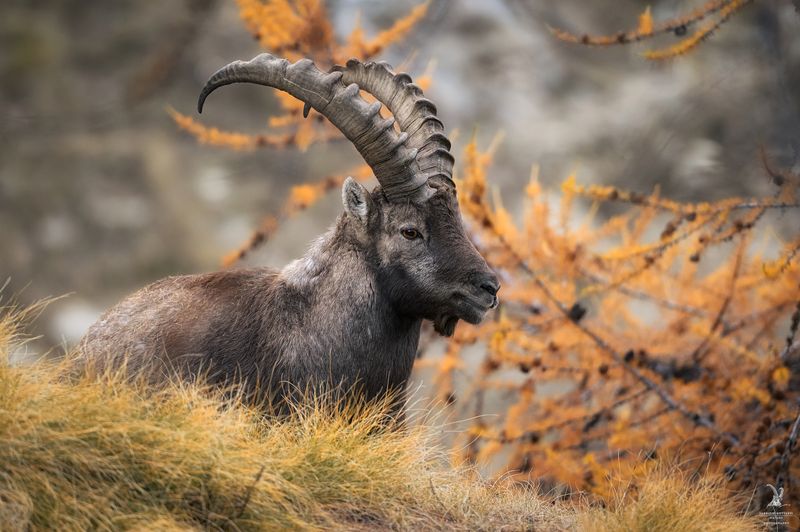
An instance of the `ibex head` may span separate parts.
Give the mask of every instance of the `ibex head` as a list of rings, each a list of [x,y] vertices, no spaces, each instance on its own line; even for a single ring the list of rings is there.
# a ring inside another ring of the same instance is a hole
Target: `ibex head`
[[[378,272],[379,285],[401,314],[432,320],[439,334],[451,335],[459,318],[472,324],[480,322],[487,311],[497,305],[498,279],[469,240],[462,225],[452,174],[454,161],[442,123],[436,116],[436,108],[406,74],[396,74],[384,63],[364,63],[354,60],[325,74],[306,59],[293,64],[269,54],[261,54],[249,62],[237,61],[222,68],[209,79],[200,96],[198,106],[200,112],[207,96],[219,86],[241,82],[261,84],[288,92],[305,103],[305,114],[312,107],[331,121],[353,144],[372,169],[380,185],[371,193],[350,177],[343,185],[343,198],[349,231]],[[360,95],[361,89],[378,100],[370,105]],[[379,114],[383,104],[394,117],[385,119]]]

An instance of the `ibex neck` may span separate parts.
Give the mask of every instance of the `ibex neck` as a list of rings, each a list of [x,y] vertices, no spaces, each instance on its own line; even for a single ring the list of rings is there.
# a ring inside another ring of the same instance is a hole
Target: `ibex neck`
[[[351,240],[346,237],[347,229],[341,220],[312,243],[304,256],[289,263],[281,272],[281,277],[285,282],[288,288],[299,291],[307,295],[316,294],[330,288],[330,283],[340,281],[339,286],[346,280],[351,281],[349,273],[353,268],[364,271],[367,266],[363,259],[363,254],[358,254],[358,249]]]
[[[347,219],[340,219],[337,225],[315,242],[305,256],[289,264],[280,274],[289,305],[285,311],[295,316],[290,321],[296,324],[286,345],[291,346],[288,356],[314,357],[335,376],[338,367],[348,381],[353,368],[358,368],[360,381],[383,386],[404,384],[410,373],[418,344],[421,320],[398,314],[379,286],[375,266],[370,262],[368,250],[348,233]]]
[[[340,318],[347,317],[365,319],[362,315],[364,309],[369,309],[368,316],[373,318],[393,321],[395,317],[392,306],[377,283],[377,273],[375,265],[369,259],[370,252],[352,233],[352,228],[348,227],[350,221],[342,216],[335,225],[313,243],[305,255],[286,266],[281,273],[281,278],[286,283],[286,288],[300,296],[310,306],[305,310],[325,312],[335,310]]]

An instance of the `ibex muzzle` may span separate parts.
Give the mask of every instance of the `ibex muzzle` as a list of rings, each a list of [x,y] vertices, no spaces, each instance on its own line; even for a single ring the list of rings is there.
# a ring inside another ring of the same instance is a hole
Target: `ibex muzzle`
[[[351,61],[326,73],[318,70],[309,59],[292,63],[263,53],[250,61],[230,63],[212,76],[200,94],[198,111],[212,92],[223,85],[242,82],[265,85],[288,92],[327,118],[350,140],[373,170],[380,185],[371,192],[349,177],[342,189],[344,212],[333,227],[313,245],[307,254],[278,272],[267,269],[229,270],[215,273],[168,278],[155,283],[126,298],[91,327],[79,346],[83,356],[100,364],[117,364],[126,356],[128,370],[148,370],[160,378],[175,373],[190,378],[202,374],[213,383],[242,385],[248,397],[280,406],[289,390],[336,386],[360,390],[369,398],[405,389],[416,353],[422,320],[431,320],[439,334],[451,336],[459,319],[478,324],[497,303],[498,279],[467,237],[462,224],[452,174],[454,160],[435,107],[406,74],[394,74],[387,64]],[[384,120],[379,111],[384,104],[394,116]],[[360,95],[362,90],[378,100],[370,105]]]

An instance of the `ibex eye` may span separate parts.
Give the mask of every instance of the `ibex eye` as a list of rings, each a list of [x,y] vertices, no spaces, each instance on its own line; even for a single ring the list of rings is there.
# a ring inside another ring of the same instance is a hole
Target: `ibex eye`
[[[407,239],[412,240],[421,237],[420,233],[415,229],[411,228],[405,228],[401,230],[401,235]]]

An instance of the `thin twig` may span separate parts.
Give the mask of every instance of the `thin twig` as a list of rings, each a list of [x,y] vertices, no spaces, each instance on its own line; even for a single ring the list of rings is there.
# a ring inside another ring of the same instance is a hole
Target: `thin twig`
[[[789,171],[784,169],[777,169],[773,167],[769,159],[769,157],[764,146],[762,145],[759,150],[759,155],[765,170],[770,177],[774,185],[782,188],[787,182],[792,183],[796,183],[800,182],[800,176],[796,175]]]
[[[798,330],[800,327],[800,301],[798,301],[796,308],[792,316],[789,334],[786,339],[786,344],[780,356],[781,361],[785,361],[793,350],[795,344],[795,340]]]
[[[429,477],[429,483],[431,491],[435,499],[445,512],[445,518],[449,518],[451,515],[451,511],[443,502],[440,498],[435,488],[432,478]]]
[[[265,466],[262,465],[253,482],[247,489],[242,502],[236,513],[232,519],[239,519],[243,515],[246,508],[251,498],[253,492],[256,486],[260,480],[265,470]]]
[[[610,280],[580,268],[579,273],[588,279],[595,283],[608,286],[612,289],[622,294],[632,298],[651,302],[666,309],[701,318],[709,318],[710,313],[706,310],[688,305],[659,298],[649,293],[631,288],[623,284],[612,284]],[[733,327],[723,319],[722,322],[725,330]]]
[[[731,4],[733,0],[713,0],[702,8],[692,13],[662,22],[647,32],[637,30],[619,33],[611,36],[593,36],[586,34],[579,36],[566,31],[553,28],[550,29],[559,39],[569,42],[580,43],[589,46],[606,46],[624,44],[646,40],[667,33],[673,33],[679,30],[685,32],[688,27],[722,10]]]
[[[597,409],[584,415],[564,420],[542,427],[529,427],[521,434],[512,438],[497,436],[490,434],[480,434],[479,437],[484,440],[499,441],[502,443],[508,443],[530,439],[533,434],[544,434],[553,430],[565,427],[572,424],[580,422],[585,422],[613,410],[650,392],[648,388],[643,388],[638,391],[631,394],[610,404]]]
[[[549,300],[555,305],[559,312],[572,322],[580,331],[591,339],[595,344],[599,348],[612,358],[619,365],[657,395],[662,402],[694,423],[709,429],[717,435],[726,439],[736,447],[740,444],[739,438],[730,433],[721,431],[709,417],[689,409],[678,402],[663,388],[636,368],[625,361],[624,356],[611,347],[603,338],[578,320],[570,320],[570,309],[559,300],[546,284],[522,258],[516,252],[499,231],[495,231],[500,241],[515,258],[520,266],[531,278],[533,282],[545,296]]]
[[[729,290],[709,330],[709,334],[704,337],[702,341],[692,353],[690,359],[695,363],[700,363],[708,352],[707,348],[711,340],[712,335],[723,322],[723,318],[731,303],[735,294],[736,282],[739,278],[746,240],[742,238],[736,254],[734,266],[731,278]]]
[[[654,420],[674,410],[667,407],[663,407],[655,412],[642,418],[633,421],[627,422],[625,426],[626,431]],[[610,430],[606,430],[593,435],[585,435],[581,443],[569,446],[564,448],[566,450],[574,450],[581,449],[588,441],[606,440],[614,435],[614,431]]]
[[[776,483],[779,487],[784,487],[785,491],[788,491],[790,481],[789,468],[793,449],[797,442],[798,436],[800,433],[800,413],[794,423],[781,457],[781,464],[780,469]]]
[[[603,351],[649,389],[656,393],[661,400],[671,408],[679,412],[685,417],[696,424],[707,428],[719,436],[725,437],[733,444],[738,446],[741,442],[735,435],[719,430],[713,422],[706,416],[688,409],[671,397],[668,392],[636,368],[626,362],[623,356],[615,350],[603,339],[592,330],[581,323],[573,321],[572,323],[587,336]],[[564,315],[568,316],[569,310],[558,300],[541,279],[534,277],[534,282],[545,295]]]

